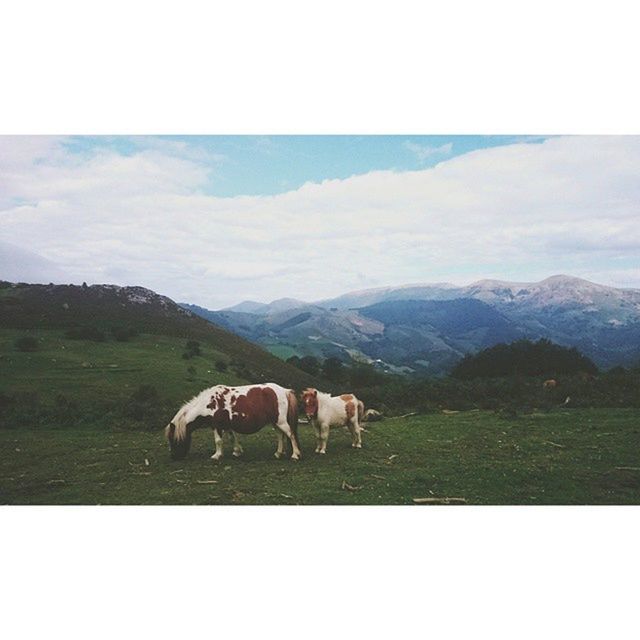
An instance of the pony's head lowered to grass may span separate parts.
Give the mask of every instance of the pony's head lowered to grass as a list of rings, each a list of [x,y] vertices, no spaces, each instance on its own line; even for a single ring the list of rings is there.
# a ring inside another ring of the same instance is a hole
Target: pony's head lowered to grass
[[[185,458],[190,450],[192,433],[196,429],[207,427],[213,427],[213,413],[211,402],[213,397],[222,392],[226,387],[218,385],[204,390],[183,405],[175,415],[165,429],[165,435],[168,441],[172,459],[177,460]]]
[[[169,444],[172,459],[179,460],[186,457],[190,449],[191,444],[192,432],[198,425],[201,415],[202,394],[199,394],[181,407],[165,429],[165,435]]]
[[[191,445],[191,430],[188,425],[180,426],[176,426],[172,421],[165,429],[165,434],[169,443],[170,450],[172,459],[177,460],[184,459],[188,453]]]

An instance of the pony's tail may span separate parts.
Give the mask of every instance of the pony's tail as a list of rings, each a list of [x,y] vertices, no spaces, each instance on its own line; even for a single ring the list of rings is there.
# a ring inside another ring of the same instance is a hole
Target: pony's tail
[[[298,403],[296,395],[293,390],[287,390],[287,398],[288,402],[287,413],[287,421],[295,438],[298,448],[300,448],[300,443],[298,437]]]
[[[359,400],[357,401],[358,415],[358,422],[360,423],[364,421],[364,419],[365,407],[363,401]]]

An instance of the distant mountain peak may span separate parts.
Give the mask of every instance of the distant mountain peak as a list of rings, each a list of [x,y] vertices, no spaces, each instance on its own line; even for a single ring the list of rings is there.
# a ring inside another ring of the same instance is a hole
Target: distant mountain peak
[[[263,309],[268,306],[268,304],[250,300],[246,300],[227,308],[222,309],[222,311],[227,311],[249,313],[259,313]]]
[[[505,281],[494,279],[482,279],[472,283],[464,288],[471,288],[475,287],[479,288],[488,289],[498,287],[510,289],[529,287],[533,286],[534,283],[528,282],[517,282]]]
[[[548,284],[578,284],[594,286],[600,287],[606,285],[601,285],[592,282],[585,279],[573,276],[562,274],[557,274],[544,279],[538,283],[539,285]]]
[[[270,314],[297,308],[307,306],[307,302],[297,299],[288,297],[284,297],[275,300],[269,303],[262,303],[248,300],[240,303],[234,306],[222,309],[223,312],[234,312],[249,313],[259,315],[263,315]]]

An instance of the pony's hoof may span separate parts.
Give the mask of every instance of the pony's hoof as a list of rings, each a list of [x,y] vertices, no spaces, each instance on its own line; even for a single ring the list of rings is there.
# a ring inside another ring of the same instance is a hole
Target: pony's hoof
[[[234,451],[232,455],[236,458],[240,458],[242,456],[243,452],[241,451],[238,452]]]
[[[322,455],[326,455],[326,451],[324,450],[320,450],[318,453]]]
[[[363,446],[359,443],[356,443],[352,444],[353,449],[354,448],[361,449],[362,447]]]
[[[211,456],[211,460],[218,462],[222,457],[221,455],[215,455],[215,454]]]
[[[284,455],[278,452],[277,451],[274,455],[275,458],[277,459],[281,459],[283,456]]]
[[[291,458],[291,460],[296,462],[299,461],[300,457],[301,456],[292,455]]]

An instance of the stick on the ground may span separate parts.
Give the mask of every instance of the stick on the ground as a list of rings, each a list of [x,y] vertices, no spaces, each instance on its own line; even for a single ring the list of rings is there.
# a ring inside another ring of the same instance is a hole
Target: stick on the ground
[[[432,497],[430,498],[413,498],[413,502],[416,504],[429,505],[438,505],[461,504],[466,504],[467,502],[465,498],[457,497]]]

